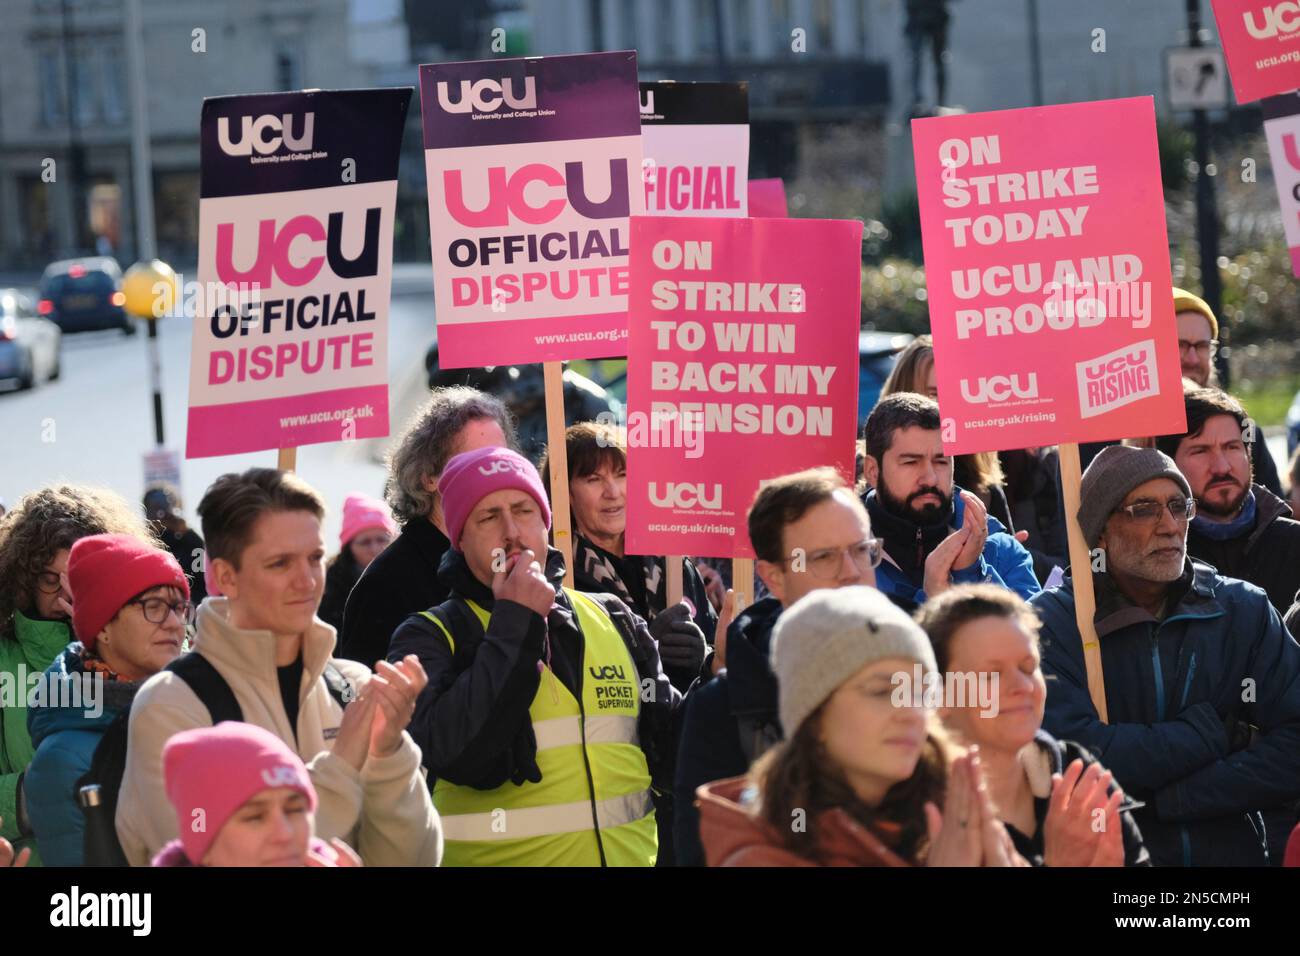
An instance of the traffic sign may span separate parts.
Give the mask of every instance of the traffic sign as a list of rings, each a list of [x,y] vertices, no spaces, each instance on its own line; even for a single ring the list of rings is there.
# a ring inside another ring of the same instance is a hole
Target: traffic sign
[[[1175,110],[1204,109],[1208,110],[1225,109],[1229,104],[1229,81],[1222,50],[1217,47],[1184,47],[1165,49],[1166,73],[1166,89],[1170,107]]]

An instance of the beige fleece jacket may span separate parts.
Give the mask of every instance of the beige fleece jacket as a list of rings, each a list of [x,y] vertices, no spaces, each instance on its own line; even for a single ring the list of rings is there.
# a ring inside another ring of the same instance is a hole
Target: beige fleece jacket
[[[384,758],[368,758],[360,773],[332,751],[343,712],[321,677],[335,645],[335,629],[316,619],[304,640],[296,750],[308,768],[318,796],[316,835],[325,840],[340,836],[356,849],[367,866],[437,866],[442,856],[442,833],[420,764],[420,750],[405,731],[398,752]],[[126,856],[132,866],[147,866],[156,852],[177,836],[177,818],[165,792],[161,756],[166,741],[176,732],[212,724],[206,707],[183,680],[164,670],[150,678],[136,695],[129,719],[128,755],[116,814],[116,830]],[[268,729],[294,748],[295,736],[282,702],[275,660],[275,637],[268,631],[239,630],[230,625],[226,598],[209,598],[200,606],[194,652],[202,654],[229,683],[247,722]],[[372,672],[356,662],[335,659],[333,665],[361,691]]]

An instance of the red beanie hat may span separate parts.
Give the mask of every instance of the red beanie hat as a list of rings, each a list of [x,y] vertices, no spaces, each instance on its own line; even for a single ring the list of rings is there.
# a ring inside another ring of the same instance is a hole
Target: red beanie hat
[[[283,787],[299,790],[307,799],[312,813],[317,809],[317,795],[303,760],[274,733],[252,724],[227,721],[212,727],[195,728],[172,735],[163,749],[162,760],[165,791],[176,813],[179,839],[190,862],[199,866],[224,825],[243,804],[264,790]],[[197,825],[199,818],[194,811],[201,810],[202,826]]]
[[[188,601],[190,594],[188,580],[173,555],[133,536],[122,534],[102,534],[81,538],[72,545],[67,566],[67,574],[73,602],[73,628],[77,637],[88,650],[93,650],[100,632],[128,601],[145,591],[158,586],[170,586],[181,590]]]
[[[505,447],[485,447],[453,456],[444,469],[438,485],[450,542],[454,549],[459,550],[461,533],[470,514],[480,501],[489,494],[502,489],[516,489],[531,495],[537,503],[547,529],[551,528],[551,513],[547,494],[535,466],[521,455]],[[539,560],[545,561],[545,555],[538,555]]]

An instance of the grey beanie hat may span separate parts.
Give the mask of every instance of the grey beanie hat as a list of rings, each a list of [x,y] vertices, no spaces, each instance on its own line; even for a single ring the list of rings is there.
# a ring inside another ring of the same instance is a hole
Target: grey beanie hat
[[[1189,484],[1172,459],[1156,448],[1140,448],[1120,445],[1106,447],[1094,458],[1082,475],[1078,520],[1089,549],[1096,546],[1110,516],[1132,490],[1145,482],[1158,478],[1167,478],[1175,482],[1187,497],[1193,496]]]
[[[928,636],[912,619],[875,588],[860,585],[834,589],[818,589],[803,597],[781,614],[773,630],[771,660],[779,685],[779,716],[787,739],[837,688],[865,666],[887,658],[901,658],[921,662],[930,672],[938,669]]]

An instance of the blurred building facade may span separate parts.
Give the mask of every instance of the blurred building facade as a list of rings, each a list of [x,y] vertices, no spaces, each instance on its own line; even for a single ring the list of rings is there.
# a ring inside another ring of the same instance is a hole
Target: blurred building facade
[[[49,260],[71,254],[109,250],[126,264],[135,258],[135,230],[130,159],[131,121],[123,0],[6,0],[0,51],[0,270],[40,269]],[[204,97],[237,93],[372,85],[389,63],[410,63],[402,0],[140,0],[151,150],[158,254],[180,265],[197,259],[200,109]],[[53,161],[54,182],[47,182],[49,161]]]
[[[865,216],[877,214],[882,198],[913,189],[908,128],[912,76],[904,23],[911,0],[223,0],[141,0],[158,253],[180,265],[194,262],[197,249],[200,108],[204,96],[310,87],[418,86],[418,63],[637,48],[642,78],[746,80],[750,85],[752,175],[785,178],[794,216]],[[4,0],[0,47],[0,271],[38,268],[55,256],[107,246],[125,263],[136,253],[130,168],[130,108],[122,0]],[[1049,0],[949,0],[948,104],[971,111],[1148,94],[1165,110],[1163,49],[1186,43],[1184,0],[1093,0],[1085,5]],[[427,210],[417,92],[408,115],[399,182],[396,250],[399,260],[428,256]],[[1208,0],[1202,0],[1207,42],[1216,43]],[[932,65],[924,70],[927,97],[933,97]],[[48,159],[55,163],[55,182],[43,179]]]

